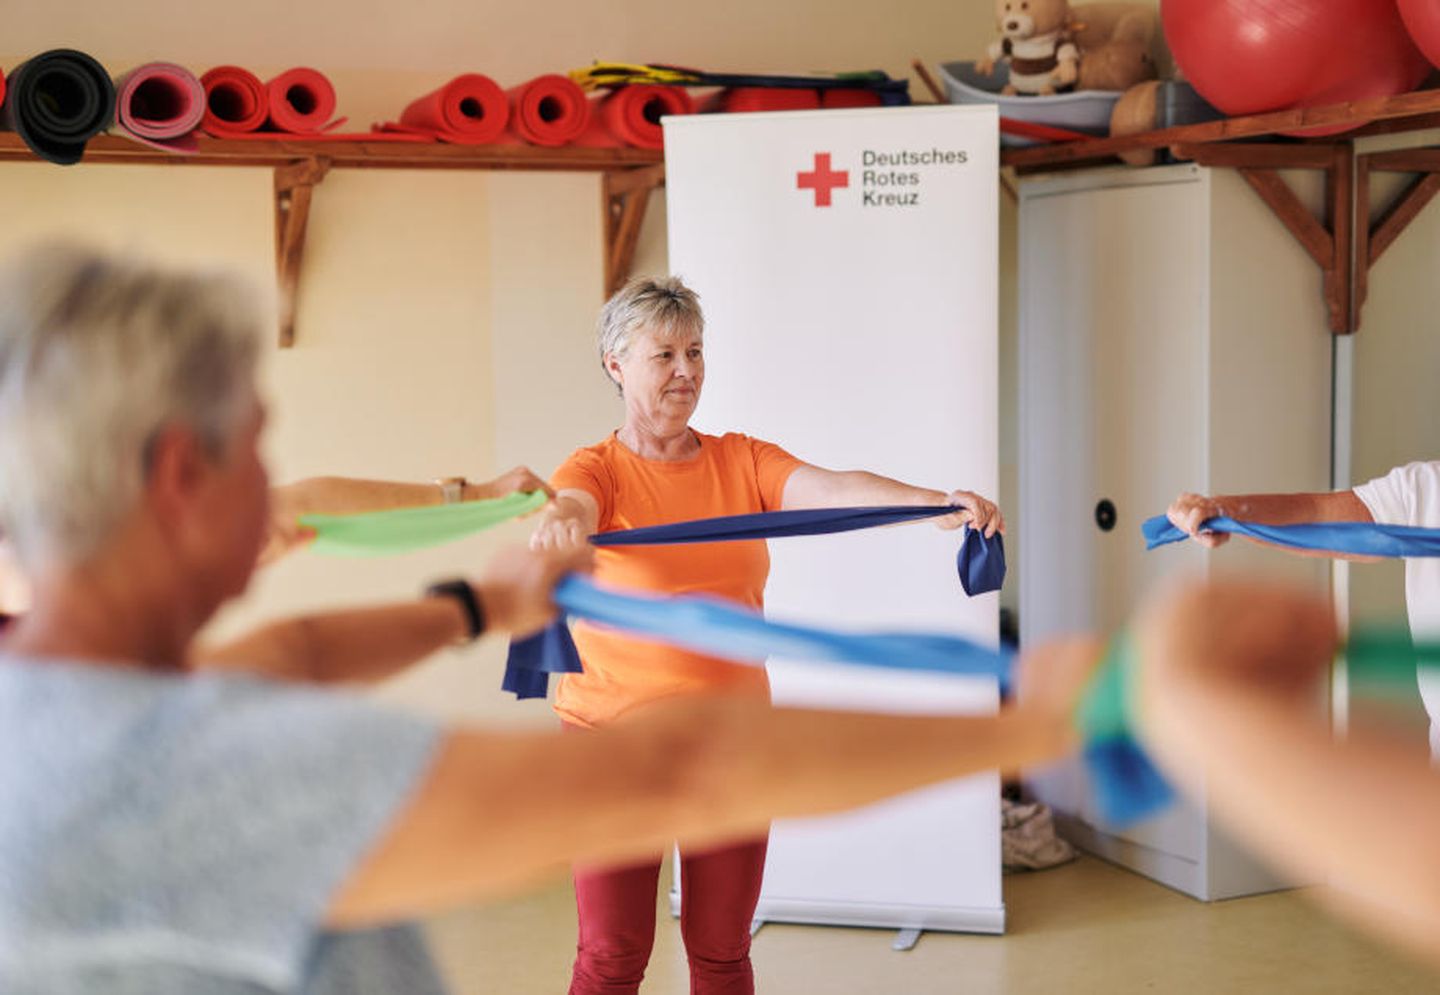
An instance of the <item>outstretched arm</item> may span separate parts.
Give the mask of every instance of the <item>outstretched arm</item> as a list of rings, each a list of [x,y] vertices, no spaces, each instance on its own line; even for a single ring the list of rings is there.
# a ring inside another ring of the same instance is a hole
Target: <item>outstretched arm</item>
[[[1181,493],[1167,510],[1167,519],[1202,545],[1214,549],[1230,540],[1230,534],[1202,530],[1202,523],[1214,517],[1229,517],[1236,520],[1260,524],[1281,525],[1334,522],[1369,522],[1374,521],[1368,509],[1352,489],[1334,492],[1208,496],[1190,493]],[[1369,562],[1377,558],[1325,551],[1296,550],[1250,539],[1257,544],[1280,548],[1295,555]]]
[[[996,768],[1012,768],[1053,759],[1077,745],[1067,715],[1099,652],[1092,643],[1054,644],[1032,657],[1051,693],[1032,697],[1026,708],[987,718],[925,717],[777,709],[752,698],[696,697],[659,704],[615,725],[581,735],[452,732],[413,803],[400,816],[381,845],[354,873],[331,905],[329,921],[343,927],[416,916],[518,887],[571,861],[620,861],[658,852],[676,838],[701,845],[755,833],[775,817],[819,814],[851,808],[936,782]]]
[[[1182,785],[1205,790],[1209,806],[1235,834],[1274,864],[1310,879],[1334,882],[1341,910],[1372,930],[1414,948],[1433,962],[1440,961],[1440,846],[1440,778],[1423,755],[1377,731],[1358,728],[1336,743],[1322,707],[1323,685],[1336,649],[1336,627],[1328,603],[1276,588],[1233,584],[1195,587],[1169,595],[1145,612],[1135,631],[1141,658],[1139,690],[1141,736],[1157,762]]]
[[[411,483],[328,476],[308,478],[271,489],[271,531],[259,561],[264,566],[313,540],[313,532],[299,525],[298,518],[310,514],[352,514],[440,504],[444,499],[443,489],[434,483]],[[542,491],[553,497],[549,485],[526,467],[517,467],[489,481],[465,482],[459,498],[465,501],[499,498],[518,491]]]
[[[273,623],[228,644],[195,650],[192,668],[241,670],[277,679],[313,683],[360,683],[380,681],[469,635],[469,619],[457,599],[445,597],[309,615]],[[588,546],[580,545],[558,552],[536,553],[512,548],[497,555],[473,587],[484,615],[487,633],[525,633],[539,629],[554,616],[550,595],[557,580],[568,572],[588,569],[591,556]]]
[[[971,491],[959,490],[949,492],[916,486],[866,471],[836,471],[804,463],[792,472],[785,485],[782,507],[786,509],[887,505],[956,505],[962,511],[936,519],[939,527],[951,529],[970,524],[988,537],[1005,530],[1003,515],[994,503]]]

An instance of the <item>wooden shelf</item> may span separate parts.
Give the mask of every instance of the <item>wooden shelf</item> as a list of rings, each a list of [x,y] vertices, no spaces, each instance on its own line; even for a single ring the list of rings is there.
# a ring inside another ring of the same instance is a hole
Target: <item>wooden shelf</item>
[[[603,262],[605,293],[610,294],[628,279],[650,193],[664,182],[663,151],[626,148],[544,148],[520,145],[466,146],[432,142],[370,140],[218,139],[200,136],[197,154],[179,154],[156,149],[120,136],[101,135],[88,142],[82,164],[120,164],[268,168],[274,171],[277,277],[280,305],[278,337],[282,349],[295,344],[295,307],[313,189],[334,169],[406,169],[580,171],[602,174],[602,209],[606,243]],[[0,132],[0,162],[41,162],[14,132]]]
[[[628,148],[545,148],[517,145],[465,146],[435,142],[383,141],[308,141],[284,139],[221,139],[198,137],[199,152],[191,156],[161,151],[120,136],[102,135],[88,143],[83,163],[133,163],[179,165],[273,167],[307,159],[327,159],[332,168],[427,169],[488,169],[609,171],[648,166],[663,162],[663,152]],[[14,132],[0,132],[0,161],[39,161]]]
[[[1112,162],[1123,152],[1167,148],[1175,157],[1208,166],[1235,169],[1289,230],[1321,270],[1330,327],[1336,335],[1358,331],[1361,310],[1367,295],[1369,270],[1405,228],[1440,191],[1440,149],[1412,149],[1355,156],[1354,141],[1360,137],[1440,128],[1440,90],[1423,90],[1391,97],[1232,118],[1129,135],[1002,150],[1001,163],[1024,175]],[[1323,216],[1316,219],[1280,176],[1281,168],[1323,171],[1327,183]],[[1370,222],[1370,175],[1382,171],[1418,174],[1375,223]],[[1245,140],[1317,128],[1346,128],[1330,135],[1257,143]]]
[[[1000,164],[1025,172],[1077,166],[1116,158],[1121,152],[1236,140],[1320,127],[1357,127],[1357,132],[1335,135],[1319,141],[1346,141],[1358,135],[1419,129],[1440,125],[1440,90],[1424,90],[1392,97],[1231,118],[1128,135],[1003,150]]]

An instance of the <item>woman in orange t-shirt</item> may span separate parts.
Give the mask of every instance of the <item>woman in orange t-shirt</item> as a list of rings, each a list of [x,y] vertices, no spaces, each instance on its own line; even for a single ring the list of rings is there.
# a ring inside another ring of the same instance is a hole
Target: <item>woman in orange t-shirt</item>
[[[928,490],[862,471],[831,471],[807,464],[775,445],[739,434],[703,435],[688,427],[704,382],[703,319],[697,295],[676,278],[639,279],[622,288],[602,309],[598,329],[601,364],[626,401],[624,426],[599,443],[574,452],[551,478],[557,495],[536,530],[531,543],[539,548],[581,543],[594,532],[650,526],[692,519],[786,509],[899,504],[953,504],[963,509],[936,521],[942,529],[969,524],[990,536],[1004,527],[996,505],[972,492]],[[574,634],[585,672],[561,677],[555,707],[567,727],[590,728],[613,721],[637,706],[673,695],[721,691],[768,696],[766,671],[578,624]],[[754,991],[749,956],[750,926],[760,891],[767,839],[763,838],[716,850],[681,854],[682,929],[696,995]],[[659,856],[643,865],[606,870],[577,869],[575,878],[580,931],[570,995],[637,991],[653,945]],[[667,594],[704,592],[760,609],[769,566],[766,544],[757,540],[675,546],[599,548],[596,557],[597,580]]]

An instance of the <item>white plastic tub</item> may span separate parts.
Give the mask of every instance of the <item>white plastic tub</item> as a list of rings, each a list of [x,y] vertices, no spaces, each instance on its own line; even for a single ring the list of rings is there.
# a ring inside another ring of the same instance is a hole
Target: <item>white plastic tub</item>
[[[1008,66],[998,63],[994,73],[988,76],[978,73],[974,61],[954,61],[941,64],[939,68],[950,103],[993,103],[998,105],[1001,117],[1037,123],[1099,136],[1108,135],[1111,110],[1123,91],[1087,90],[1049,96],[1007,96],[999,92],[1008,82]],[[1001,143],[1008,146],[1036,145],[1033,140],[1001,133]]]

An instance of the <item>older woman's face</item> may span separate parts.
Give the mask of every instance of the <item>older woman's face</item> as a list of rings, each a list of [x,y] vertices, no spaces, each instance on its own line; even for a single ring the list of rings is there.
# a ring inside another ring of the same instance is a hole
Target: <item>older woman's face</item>
[[[686,332],[677,334],[642,328],[632,332],[625,358],[611,361],[611,370],[620,382],[628,407],[650,418],[689,420],[698,403],[705,373],[702,334]]]
[[[259,448],[266,420],[265,409],[259,400],[251,398],[249,413],[222,457],[210,465],[202,488],[197,496],[196,515],[202,536],[195,541],[202,548],[200,561],[204,572],[214,583],[217,602],[239,595],[245,588],[266,536],[269,518],[269,480]]]

